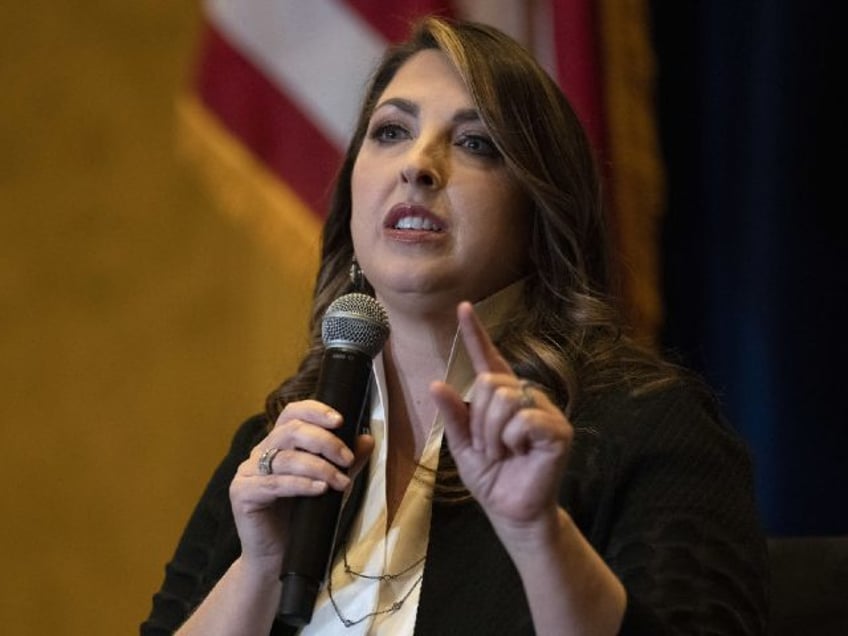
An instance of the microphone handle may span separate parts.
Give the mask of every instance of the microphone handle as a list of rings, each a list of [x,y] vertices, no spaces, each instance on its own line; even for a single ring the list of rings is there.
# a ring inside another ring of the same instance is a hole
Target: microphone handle
[[[327,573],[340,513],[343,493],[329,488],[324,494],[314,497],[297,497],[293,502],[281,576],[282,592],[277,615],[280,620],[293,626],[302,626],[310,622],[318,593]],[[332,407],[342,415],[343,425],[332,431],[352,449],[357,435],[362,413],[366,405],[371,374],[372,358],[366,354],[354,349],[332,348],[324,352],[315,399]]]

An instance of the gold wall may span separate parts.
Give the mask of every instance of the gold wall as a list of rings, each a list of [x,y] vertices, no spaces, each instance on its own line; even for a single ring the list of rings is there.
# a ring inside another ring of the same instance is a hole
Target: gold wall
[[[193,3],[129,2],[35,2],[6,3],[0,25],[0,334],[0,423],[0,478],[2,482],[0,624],[5,635],[112,635],[137,633],[186,518],[238,423],[261,408],[265,395],[292,367],[303,346],[302,329],[311,282],[293,273],[251,234],[217,209],[188,164],[175,153],[175,102],[186,83],[197,45],[200,8]]]

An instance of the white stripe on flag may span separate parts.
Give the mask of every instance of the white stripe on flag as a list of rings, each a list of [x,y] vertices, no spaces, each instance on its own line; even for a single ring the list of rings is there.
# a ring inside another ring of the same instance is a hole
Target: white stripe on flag
[[[226,37],[315,122],[341,150],[347,144],[368,76],[387,45],[386,40],[342,2],[331,0],[255,0],[245,1],[223,0],[206,0],[207,16]]]
[[[540,64],[552,77],[556,78],[556,55],[554,40],[551,0],[536,0],[532,2],[516,2],[512,0],[454,0],[454,4],[462,18],[493,25],[511,36],[526,46],[534,55]]]

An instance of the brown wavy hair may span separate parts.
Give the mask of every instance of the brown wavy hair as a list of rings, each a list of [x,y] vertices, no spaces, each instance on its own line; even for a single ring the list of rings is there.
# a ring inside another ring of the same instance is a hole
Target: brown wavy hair
[[[387,50],[371,79],[359,115],[358,122],[339,171],[322,237],[321,261],[314,292],[310,323],[311,345],[295,374],[269,395],[265,407],[272,423],[287,402],[310,397],[316,385],[323,349],[320,320],[331,301],[354,289],[348,275],[353,253],[351,233],[351,174],[375,105],[398,70],[414,53],[434,48],[445,54],[463,79],[480,114],[509,171],[526,192],[532,204],[531,238],[528,247],[531,266],[525,289],[527,311],[515,316],[497,345],[518,374],[542,384],[568,414],[584,395],[612,386],[623,386],[638,392],[673,381],[678,371],[653,353],[636,345],[626,334],[619,314],[612,301],[607,242],[599,176],[591,147],[575,113],[560,89],[524,48],[507,35],[488,25],[430,17],[417,22],[408,40]]]

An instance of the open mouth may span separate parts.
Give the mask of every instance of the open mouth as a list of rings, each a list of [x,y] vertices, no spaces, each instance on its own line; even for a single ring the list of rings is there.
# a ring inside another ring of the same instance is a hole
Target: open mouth
[[[447,230],[447,223],[429,209],[424,206],[406,203],[395,205],[385,220],[385,227],[393,230],[406,231],[433,232],[443,232]]]
[[[406,216],[397,220],[392,227],[399,230],[415,230],[439,232],[443,230],[442,226],[431,219],[420,216]]]

